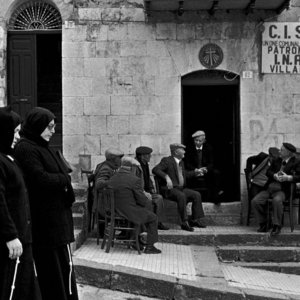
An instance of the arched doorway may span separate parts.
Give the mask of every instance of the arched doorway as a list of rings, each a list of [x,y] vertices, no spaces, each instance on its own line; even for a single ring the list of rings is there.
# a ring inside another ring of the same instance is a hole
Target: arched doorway
[[[240,101],[239,90],[239,76],[228,72],[216,70],[206,70],[196,72],[183,76],[182,81],[182,142],[188,145],[193,142],[191,136],[196,130],[205,130],[207,142],[213,146],[215,166],[221,171],[222,180],[226,196],[225,200],[229,202],[234,201],[240,201],[240,113],[239,105]]]
[[[62,150],[62,75],[61,42],[61,34],[62,20],[59,11],[52,5],[44,1],[28,1],[17,7],[11,16],[8,27],[7,70],[8,103],[24,118],[26,114],[32,107],[39,106],[49,109],[56,115],[56,133],[51,141],[51,145],[56,148]]]

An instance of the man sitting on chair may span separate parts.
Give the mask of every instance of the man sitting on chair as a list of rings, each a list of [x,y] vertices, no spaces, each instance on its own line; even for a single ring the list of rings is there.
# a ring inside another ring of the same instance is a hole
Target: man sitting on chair
[[[108,182],[108,186],[112,187],[114,191],[115,203],[115,208],[118,214],[135,224],[140,226],[144,224],[146,228],[147,234],[146,249],[145,247],[144,253],[149,254],[157,254],[162,252],[153,245],[158,241],[157,220],[157,216],[152,212],[146,208],[149,202],[143,191],[142,186],[141,179],[136,176],[136,160],[130,157],[123,157],[121,161],[121,166],[118,172],[114,174]]]
[[[159,178],[163,185],[161,189],[162,192],[167,199],[177,202],[177,208],[181,218],[181,229],[188,231],[193,231],[195,226],[202,228],[206,227],[204,220],[204,213],[202,205],[201,196],[199,192],[186,188],[186,177],[195,176],[195,171],[187,172],[185,171],[184,164],[182,160],[185,152],[185,146],[181,144],[170,144],[171,156],[162,158],[161,162],[153,168],[152,172]],[[186,210],[186,203],[192,201],[192,218],[190,222],[188,222],[188,218]]]
[[[300,161],[295,158],[294,154],[296,151],[296,147],[289,143],[283,143],[280,152],[280,157],[272,162],[271,166],[267,171],[268,181],[265,190],[257,194],[252,201],[252,205],[258,222],[260,226],[257,232],[267,232],[268,228],[267,219],[267,203],[268,199],[272,199],[272,219],[273,227],[270,235],[277,235],[280,233],[283,213],[283,201],[290,196],[290,182],[300,182]]]

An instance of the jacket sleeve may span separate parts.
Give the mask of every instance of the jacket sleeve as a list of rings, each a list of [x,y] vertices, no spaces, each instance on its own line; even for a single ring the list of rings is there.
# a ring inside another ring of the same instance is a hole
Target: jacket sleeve
[[[295,165],[293,177],[293,182],[298,182],[296,183],[300,182],[300,160],[296,160]]]
[[[162,159],[159,164],[155,166],[152,170],[152,173],[157,176],[163,179],[167,176],[168,164],[169,166],[167,158],[162,158]]]
[[[95,178],[95,186],[96,190],[102,189],[103,188],[107,185],[107,181],[111,178],[113,174],[113,170],[110,168],[104,165],[103,165],[96,169]]]
[[[12,240],[18,237],[18,232],[17,230],[14,222],[9,211],[8,206],[7,200],[5,194],[6,194],[5,183],[5,175],[3,166],[0,166],[0,241],[4,241],[7,242]]]
[[[141,179],[139,178],[138,177],[134,183],[133,190],[133,191],[135,199],[137,204],[143,207],[146,207],[148,200],[144,193],[142,188]]]

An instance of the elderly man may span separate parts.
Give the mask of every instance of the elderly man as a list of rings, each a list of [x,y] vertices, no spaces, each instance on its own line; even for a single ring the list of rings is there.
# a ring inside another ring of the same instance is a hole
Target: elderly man
[[[192,136],[193,140],[193,146],[188,148],[186,153],[186,157],[185,159],[188,170],[194,170],[197,175],[188,181],[188,186],[192,188],[207,187],[208,191],[208,200],[218,205],[221,201],[221,196],[223,195],[223,191],[221,188],[221,179],[220,172],[214,167],[213,150],[211,146],[206,142],[205,132],[201,130],[195,132]]]
[[[253,199],[252,202],[253,209],[256,215],[257,220],[260,226],[257,232],[267,232],[268,228],[267,219],[267,203],[268,199],[272,199],[272,219],[273,227],[270,235],[278,235],[281,230],[281,226],[283,211],[283,201],[289,196],[290,190],[290,182],[300,182],[300,162],[294,155],[296,147],[289,143],[283,143],[280,152],[280,157],[272,162],[271,166],[267,171],[268,181],[266,185],[266,189],[257,194]]]
[[[163,197],[160,195],[156,193],[154,188],[153,183],[150,177],[149,163],[151,158],[151,154],[153,150],[149,147],[143,146],[139,146],[141,147],[136,148],[136,158],[139,163],[140,163],[141,171],[140,178],[141,176],[143,183],[142,181],[144,191],[148,199],[152,201],[153,209],[156,214],[158,217],[158,229],[161,230],[168,230],[169,228],[162,223],[163,213]]]
[[[157,222],[157,216],[146,207],[149,202],[143,191],[141,179],[135,175],[136,173],[136,160],[130,157],[122,157],[121,166],[118,172],[108,181],[108,185],[114,189],[115,203],[116,212],[138,226],[145,225],[147,233],[146,247],[143,253],[150,254],[158,254],[162,251],[158,249],[153,245],[158,241]]]
[[[162,158],[161,162],[153,168],[152,172],[159,178],[162,185],[161,190],[165,197],[173,201],[177,202],[177,206],[181,219],[181,229],[188,231],[193,231],[195,226],[202,228],[206,227],[204,220],[204,213],[200,193],[187,188],[186,187],[186,177],[195,176],[195,171],[187,172],[185,171],[184,164],[182,160],[184,158],[185,150],[185,146],[181,144],[170,144],[171,156]],[[192,218],[190,222],[188,222],[188,218],[186,210],[186,203],[192,201]]]

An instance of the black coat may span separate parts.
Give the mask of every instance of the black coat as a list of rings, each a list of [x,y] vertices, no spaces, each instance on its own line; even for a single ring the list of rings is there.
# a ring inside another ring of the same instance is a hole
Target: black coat
[[[73,190],[71,184],[70,178],[63,164],[55,153],[50,149],[46,143],[40,144],[37,142],[23,138],[18,143],[15,148],[15,156],[21,167],[22,168],[28,190],[32,219],[33,244],[36,244],[54,247],[69,243],[74,241],[73,226],[73,222],[71,206],[75,199]]]
[[[145,195],[142,188],[141,179],[134,175],[129,171],[121,168],[117,173],[115,173],[108,182],[108,185],[114,189],[115,204],[115,208],[118,213],[133,223],[139,225],[149,222],[149,220],[153,220],[155,214],[146,208],[149,201]]]
[[[1,153],[0,154],[0,246],[3,246],[7,242],[17,238],[24,244],[31,243],[31,225],[29,205],[25,184],[20,170],[14,160]]]

